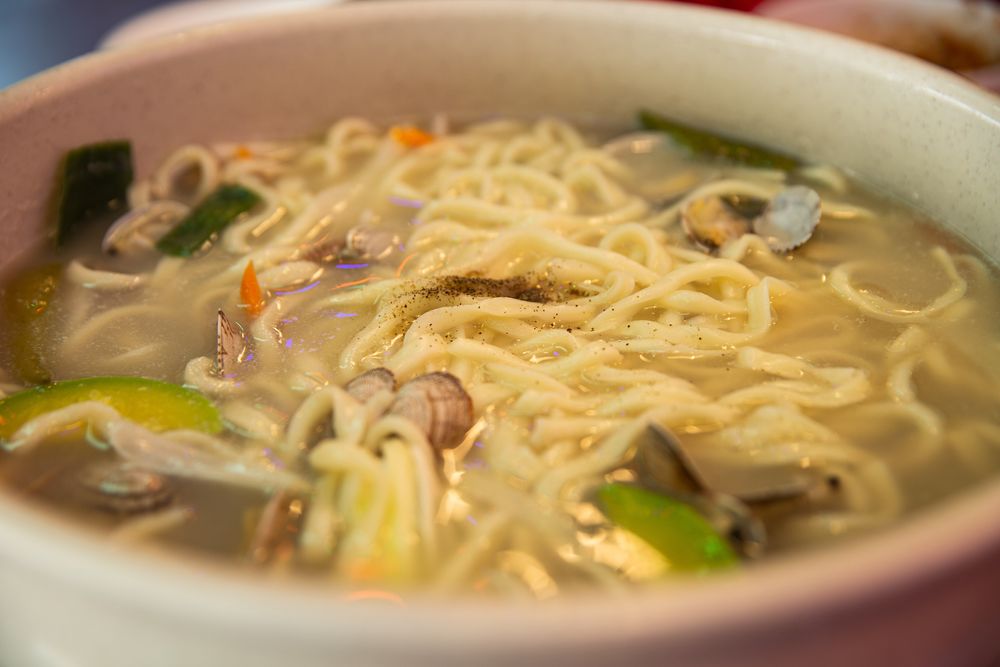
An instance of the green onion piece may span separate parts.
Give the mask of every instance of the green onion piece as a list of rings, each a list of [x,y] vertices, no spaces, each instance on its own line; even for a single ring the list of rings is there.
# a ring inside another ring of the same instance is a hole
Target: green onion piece
[[[185,257],[190,256],[197,251],[208,241],[227,226],[240,215],[248,211],[261,201],[260,195],[242,186],[229,184],[221,186],[205,198],[190,214],[159,240],[156,247],[165,254]]]
[[[613,483],[602,486],[598,492],[598,499],[605,513],[612,522],[640,538],[662,554],[669,562],[672,570],[687,572],[701,572],[730,568],[739,564],[739,559],[727,542],[697,510],[685,503],[635,486]]]
[[[133,169],[131,144],[123,139],[82,146],[67,152],[60,168],[55,196],[56,240],[57,245],[63,245],[82,224],[105,216],[125,206],[128,188],[133,181]]]
[[[639,113],[639,122],[644,129],[666,133],[679,145],[697,155],[723,159],[753,167],[777,169],[785,171],[793,171],[802,165],[800,159],[756,145],[714,134],[680,123],[656,113],[642,109]]]
[[[10,441],[19,428],[32,419],[46,413],[84,401],[98,401],[112,407],[124,417],[154,431],[190,429],[211,433],[218,433],[223,427],[217,408],[205,397],[196,391],[162,381],[137,377],[117,377],[111,376],[62,381],[21,391],[0,401],[0,441]]]
[[[18,275],[6,288],[3,301],[4,325],[2,329],[5,346],[9,352],[13,367],[23,382],[30,384],[48,383],[52,378],[45,366],[39,347],[40,341],[44,339],[43,332],[46,314],[49,310],[51,302],[61,280],[63,267],[59,264],[49,264],[32,268]]]

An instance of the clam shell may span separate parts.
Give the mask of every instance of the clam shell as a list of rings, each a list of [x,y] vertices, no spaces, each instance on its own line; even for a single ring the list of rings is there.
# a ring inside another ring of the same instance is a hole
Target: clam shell
[[[745,558],[755,559],[761,557],[766,550],[768,541],[766,529],[763,523],[744,502],[728,494],[711,493],[694,498],[693,502],[713,525],[720,534],[726,536],[735,549]]]
[[[143,231],[156,230],[150,236],[154,238],[161,236],[190,212],[190,207],[175,201],[165,200],[153,202],[135,209],[118,218],[107,230],[101,244],[102,250],[108,254],[117,254],[129,241],[135,235]]]
[[[805,186],[793,186],[780,191],[770,202],[764,213],[753,222],[753,231],[764,239],[773,252],[786,252],[800,246],[810,238],[821,217],[821,198],[815,191]]]
[[[674,493],[721,494],[749,504],[769,503],[803,498],[825,487],[826,481],[814,473],[793,465],[761,464],[749,467],[703,456],[693,457],[681,440],[669,430],[657,424],[651,424],[647,429],[647,439],[640,448],[637,461],[643,468],[643,472],[651,476],[657,484]]]
[[[100,509],[119,514],[133,514],[151,511],[169,504],[173,496],[173,489],[167,479],[161,475],[135,466],[119,460],[98,462],[87,465],[77,473],[77,480],[84,491],[88,503]]]
[[[288,490],[282,490],[273,495],[265,506],[255,527],[248,550],[249,559],[255,564],[260,565],[289,559],[294,552],[296,538],[300,531],[303,512],[304,501]]]
[[[751,227],[750,221],[734,212],[721,197],[713,195],[692,200],[682,210],[682,224],[685,231],[696,244],[709,251],[715,250],[729,241],[736,239],[750,231]]]
[[[375,395],[383,391],[394,392],[396,388],[396,379],[392,371],[383,367],[378,367],[365,372],[355,377],[344,387],[346,392],[361,403],[365,403]]]
[[[319,264],[326,264],[335,263],[344,249],[344,242],[339,239],[326,239],[317,242],[303,250],[301,256],[303,260],[309,261]]]
[[[217,313],[217,344],[215,370],[221,377],[231,377],[245,360],[248,352],[248,340],[240,327],[232,322],[220,308]]]
[[[473,407],[471,398],[456,377],[446,372],[434,372],[417,377],[402,386],[388,412],[411,420],[423,431],[431,445],[438,449],[447,449],[458,445],[473,424]]]
[[[328,238],[313,244],[302,252],[302,258],[319,264],[328,264],[354,260],[375,261],[387,259],[400,245],[400,236],[389,231],[365,226],[358,226],[348,230],[342,238]]]
[[[344,250],[347,255],[361,259],[372,260],[377,260],[386,258],[396,249],[400,242],[399,236],[388,231],[362,226],[349,229],[346,234]]]

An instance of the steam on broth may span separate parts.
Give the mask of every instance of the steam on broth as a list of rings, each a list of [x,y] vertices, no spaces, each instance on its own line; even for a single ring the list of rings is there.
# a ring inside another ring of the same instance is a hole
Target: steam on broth
[[[894,203],[866,192],[837,169],[738,145],[647,115],[648,132],[619,136],[554,120],[488,122],[451,130],[438,118],[433,133],[402,125],[385,130],[359,118],[341,120],[321,140],[182,147],[128,191],[128,208],[102,240],[85,231],[7,281],[0,434],[7,448],[0,470],[10,489],[42,499],[124,540],[183,545],[268,568],[331,571],[340,584],[548,597],[563,590],[661,579],[673,572],[705,572],[883,527],[907,513],[994,472],[1000,463],[998,291],[993,270],[964,243]]]

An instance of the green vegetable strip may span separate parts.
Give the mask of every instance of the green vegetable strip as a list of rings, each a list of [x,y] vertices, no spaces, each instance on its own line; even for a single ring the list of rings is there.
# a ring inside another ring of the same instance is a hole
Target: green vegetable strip
[[[739,560],[725,539],[718,534],[707,520],[691,506],[676,500],[638,487],[622,484],[606,484],[598,490],[598,499],[606,514],[612,522],[636,535],[662,554],[670,563],[672,569],[679,571],[698,572],[730,568],[738,564]]]
[[[223,427],[217,410],[209,400],[198,392],[176,385],[156,380],[137,377],[95,377],[83,379],[63,381],[19,392],[0,401],[0,441],[10,441],[19,428],[32,419],[46,413],[84,401],[99,401],[115,409],[124,417],[154,431],[181,429],[192,429],[217,434]]]
[[[792,171],[801,166],[802,162],[794,157],[765,148],[707,132],[690,126],[685,125],[648,110],[640,110],[639,121],[643,128],[668,134],[676,143],[697,155],[724,159],[748,166]]]
[[[221,231],[240,215],[250,210],[261,201],[260,196],[248,189],[238,185],[222,185],[204,199],[192,212],[157,243],[157,248],[164,254],[187,257],[196,252],[215,235]]]
[[[20,274],[6,289],[3,302],[3,342],[9,351],[13,367],[22,381],[28,384],[42,384],[50,381],[51,377],[45,366],[39,347],[40,342],[44,339],[43,332],[46,314],[61,279],[62,269],[61,264],[49,264],[30,269]]]
[[[63,245],[81,225],[91,220],[105,216],[125,206],[128,188],[133,181],[133,170],[131,144],[127,141],[119,140],[82,146],[68,152],[64,159],[59,172],[55,195],[56,245]]]

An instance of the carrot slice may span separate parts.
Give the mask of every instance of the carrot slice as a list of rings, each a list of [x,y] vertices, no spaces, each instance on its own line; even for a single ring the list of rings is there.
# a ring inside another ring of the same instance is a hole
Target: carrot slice
[[[240,293],[241,303],[245,306],[250,317],[257,317],[264,310],[265,302],[262,291],[257,278],[253,263],[252,261],[247,264],[243,274],[240,289]]]
[[[435,138],[433,134],[412,126],[394,126],[390,131],[392,138],[400,144],[408,148],[416,148],[433,142]]]

